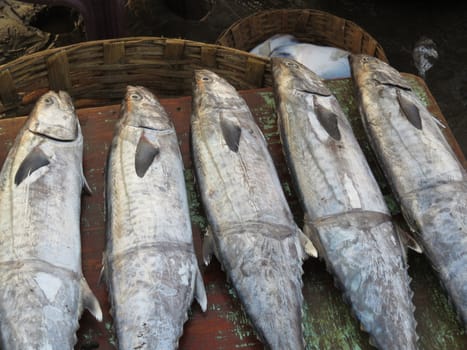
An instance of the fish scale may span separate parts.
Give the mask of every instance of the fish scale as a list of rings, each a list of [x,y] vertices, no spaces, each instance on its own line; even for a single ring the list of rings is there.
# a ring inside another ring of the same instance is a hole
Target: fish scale
[[[358,92],[360,109],[364,126],[373,149],[400,205],[402,213],[414,232],[418,241],[439,277],[465,326],[467,322],[467,220],[465,213],[467,205],[467,178],[465,170],[446,140],[433,116],[425,107],[403,79],[399,72],[389,65],[367,55],[353,55],[350,59],[354,81]]]
[[[327,269],[334,277],[336,283],[343,291],[345,300],[349,302],[356,317],[370,336],[370,342],[381,349],[417,349],[416,321],[413,313],[414,309],[405,260],[405,254],[380,190],[354,135],[349,122],[334,97],[319,77],[301,64],[293,60],[272,58],[274,89],[283,151],[305,214],[304,231],[318,248],[320,256],[325,260]]]

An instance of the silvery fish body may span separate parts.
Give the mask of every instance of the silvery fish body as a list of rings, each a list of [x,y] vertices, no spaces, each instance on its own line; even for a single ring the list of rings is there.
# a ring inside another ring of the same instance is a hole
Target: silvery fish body
[[[168,115],[152,93],[145,88],[129,86],[122,107],[120,119],[117,125],[107,164],[106,185],[107,246],[104,258],[104,270],[110,296],[112,311],[119,349],[175,349],[183,332],[183,326],[188,317],[187,312],[195,296],[204,311],[206,307],[206,296],[193,245],[193,241],[181,155],[175,129]]]
[[[278,47],[287,46],[299,43],[297,38],[290,34],[275,34],[263,42],[259,44],[249,51],[250,53],[262,56],[269,57],[272,52]]]
[[[278,113],[280,134],[287,163],[297,188],[305,215],[304,232],[309,235],[341,288],[364,329],[369,332],[373,344],[381,349],[415,349],[417,340],[409,280],[401,242],[393,224],[382,194],[353,133],[350,124],[335,98],[318,76],[294,60],[272,58],[276,104]]]
[[[311,254],[315,254],[314,248],[295,224],[280,184],[274,165],[267,148],[267,144],[246,103],[229,83],[212,72],[205,70],[200,70],[195,73],[193,88],[192,140],[193,156],[200,192],[210,227],[210,235],[204,238],[205,263],[209,263],[210,253],[214,252],[227,274],[245,310],[262,341],[271,349],[303,349],[302,318],[302,260],[305,256],[305,250]]]
[[[271,53],[269,57],[276,57],[292,59],[304,65],[315,73],[315,74],[324,79],[350,78],[350,68],[348,60],[349,52],[345,50],[335,47],[317,45],[310,43],[293,43],[291,44],[276,47]]]
[[[403,213],[408,223],[417,234],[417,238],[428,258],[437,272],[450,297],[465,324],[467,324],[467,186],[465,170],[452,150],[439,127],[438,123],[415,94],[397,70],[375,58],[361,55],[351,57],[352,74],[357,88],[361,113],[366,131],[383,170],[399,202]]]
[[[3,165],[0,179],[0,349],[30,349],[55,350],[72,349],[76,341],[75,333],[79,326],[78,322],[84,306],[89,308],[98,319],[102,320],[102,314],[97,301],[83,277],[81,265],[80,216],[81,191],[85,183],[82,167],[83,141],[79,123],[69,95],[64,92],[48,92],[41,97],[18,135]]]

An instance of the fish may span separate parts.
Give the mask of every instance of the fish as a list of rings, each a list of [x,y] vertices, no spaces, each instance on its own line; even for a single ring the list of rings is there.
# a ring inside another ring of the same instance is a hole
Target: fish
[[[299,43],[293,44],[279,46],[272,50],[270,57],[279,57],[292,59],[304,65],[320,77],[326,79],[350,78],[350,68],[348,60],[349,52],[345,50],[336,47],[317,45],[310,43]]]
[[[207,298],[202,277],[195,252],[184,177],[184,167],[175,128],[169,115],[151,91],[141,86],[128,86],[121,106],[120,117],[115,129],[106,167],[105,186],[106,220],[106,248],[103,259],[104,263],[103,277],[107,283],[111,304],[111,311],[119,349],[176,349],[193,300],[197,300],[203,312],[207,309]]]
[[[249,51],[250,53],[266,57],[279,57],[293,59],[306,66],[316,74],[325,79],[350,78],[350,66],[348,61],[349,51],[339,48],[331,46],[319,45],[311,43],[300,42],[294,35],[288,34],[275,34]]]
[[[270,349],[305,349],[302,326],[302,260],[309,256],[316,256],[316,249],[296,224],[286,199],[265,139],[246,103],[231,84],[215,73],[204,68],[194,72],[191,128],[193,160],[198,188],[209,225],[209,229],[203,241],[203,255],[205,264],[209,264],[213,254],[219,261],[254,328],[260,340]]]
[[[444,136],[439,124],[420,99],[407,81],[395,68],[373,57],[364,55],[354,55],[350,57],[353,79],[357,93],[360,112],[368,138],[399,205],[402,213],[424,253],[431,263],[464,325],[467,325],[467,218],[465,214],[467,206],[467,192],[466,171]]]
[[[102,312],[97,300],[83,276],[81,264],[80,207],[83,188],[90,191],[83,172],[83,137],[78,119],[70,96],[66,91],[49,91],[39,98],[9,151],[0,173],[0,349],[40,349],[55,350],[72,349],[77,340],[75,333],[79,327],[79,319],[84,308],[88,309],[98,321],[102,321]]]
[[[284,154],[304,212],[304,231],[318,249],[318,255],[325,260],[327,268],[333,275],[337,284],[343,291],[345,300],[349,302],[356,317],[370,336],[370,342],[380,349],[417,349],[416,322],[405,253],[401,238],[392,222],[391,216],[379,187],[348,121],[337,100],[319,76],[295,60],[282,58],[272,58],[273,85],[280,136]]]
[[[270,57],[271,52],[273,52],[277,47],[286,46],[299,43],[298,39],[294,36],[290,34],[275,34],[259,44],[249,51],[250,53],[266,57]]]

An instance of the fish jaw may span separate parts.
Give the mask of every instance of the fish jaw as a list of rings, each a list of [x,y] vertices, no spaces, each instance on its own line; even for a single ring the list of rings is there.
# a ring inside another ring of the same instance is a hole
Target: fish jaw
[[[284,238],[287,234],[283,232],[284,228],[272,225],[268,227],[262,226],[236,228],[217,233],[213,232],[218,259],[222,264],[238,296],[258,335],[267,347],[271,349],[304,349],[304,343],[302,327],[302,305],[303,301],[301,276],[303,272],[301,265],[303,252],[298,239],[296,235],[292,234]]]
[[[410,281],[407,272],[407,267],[401,254],[401,243],[388,216],[373,212],[362,212],[345,214],[306,224],[312,225],[323,249],[323,254],[328,270],[334,275],[336,283],[344,293],[344,298],[351,306],[353,312],[365,331],[369,333],[372,343],[381,349],[417,349],[416,323],[413,312],[415,308],[412,302],[412,292],[409,285]]]
[[[121,108],[121,118],[119,122],[123,124],[139,128],[143,128],[161,131],[174,129],[173,124],[167,113],[158,100],[147,88],[140,86],[127,86],[126,93]]]
[[[74,107],[70,96],[64,91],[55,92],[49,91],[40,97],[36,103],[30,115],[27,123],[30,131],[37,134],[61,141],[71,141],[76,140],[79,136],[79,126]]]

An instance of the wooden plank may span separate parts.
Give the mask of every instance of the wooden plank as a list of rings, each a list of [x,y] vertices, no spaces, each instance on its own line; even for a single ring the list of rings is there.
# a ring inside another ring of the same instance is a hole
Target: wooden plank
[[[104,314],[104,321],[98,324],[86,310],[81,320],[76,349],[90,349],[98,345],[100,350],[114,349],[115,339],[113,332],[106,287],[98,282],[105,242],[104,207],[104,166],[120,106],[111,105],[97,108],[77,109],[85,140],[84,161],[85,174],[94,194],[83,197],[81,222],[83,271],[91,287],[100,301]],[[210,266],[201,268],[208,296],[208,311],[203,314],[197,304],[193,304],[179,347],[183,350],[214,349],[263,349],[226,278],[217,262],[214,258]],[[334,287],[333,279],[321,261],[310,259],[304,263],[304,332],[308,349],[353,349],[370,350],[368,335],[360,330],[358,322],[352,316],[349,306],[342,301],[341,292]],[[409,260],[416,316],[421,349],[467,349],[467,337],[444,293],[429,263],[423,256],[410,253]],[[202,236],[207,225],[200,200],[194,183],[189,141],[191,105],[190,96],[172,99],[162,99],[162,103],[174,121],[183,156],[195,247],[198,259],[201,263]],[[286,167],[276,126],[275,108],[271,88],[241,92],[268,141],[268,146],[276,165],[285,193],[298,224],[302,224],[302,213]],[[365,153],[386,195],[392,196],[374,159],[363,131],[354,96],[354,90],[350,79],[328,81],[328,86],[335,93],[348,116]],[[24,124],[25,118],[0,119],[0,162],[2,164],[19,128]],[[434,115],[447,125],[436,103],[422,81],[415,76],[405,75]],[[447,127],[447,137],[461,159],[466,161]],[[397,208],[393,208],[395,218],[401,220]]]
[[[70,91],[72,87],[70,73],[68,58],[66,51],[60,51],[47,58],[47,66],[49,82],[49,86],[51,90],[63,90]]]
[[[7,108],[18,103],[21,100],[16,91],[14,82],[9,69],[5,69],[7,70],[0,71],[0,99],[1,104]]]

